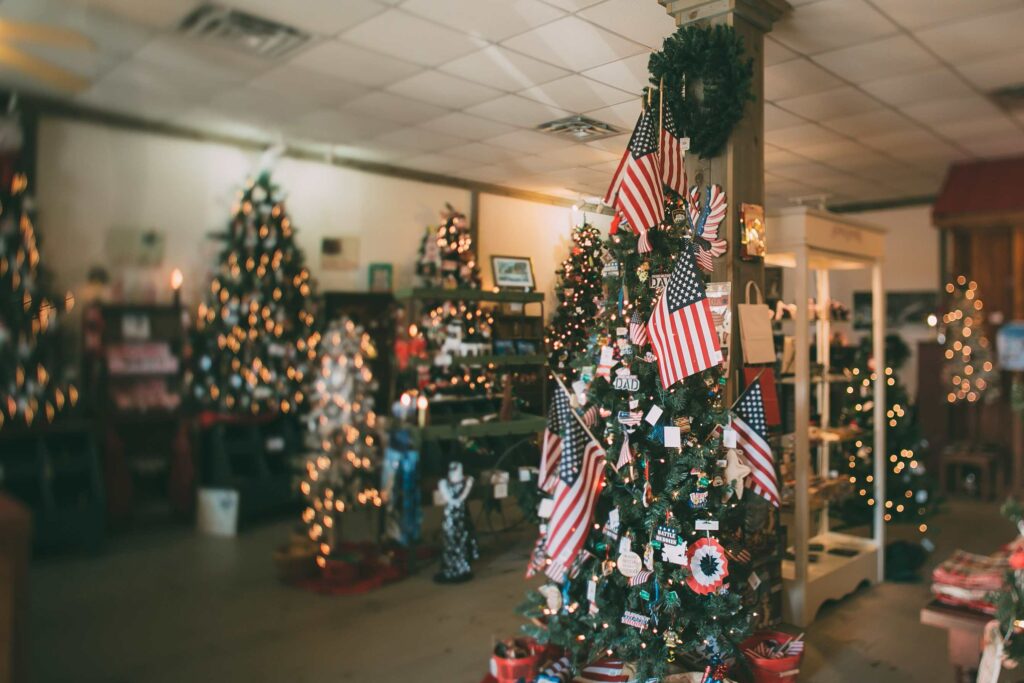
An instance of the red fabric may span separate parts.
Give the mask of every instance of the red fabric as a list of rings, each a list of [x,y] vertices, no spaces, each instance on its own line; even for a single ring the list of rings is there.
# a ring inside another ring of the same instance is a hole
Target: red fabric
[[[766,423],[769,427],[781,425],[781,418],[775,376],[773,368],[753,367],[743,367],[744,377],[744,385],[747,386],[755,380],[761,372],[760,378]]]
[[[933,219],[937,220],[958,215],[1024,211],[1024,194],[1020,190],[1024,177],[1024,156],[1006,159],[959,163],[951,166],[938,196],[933,206]]]

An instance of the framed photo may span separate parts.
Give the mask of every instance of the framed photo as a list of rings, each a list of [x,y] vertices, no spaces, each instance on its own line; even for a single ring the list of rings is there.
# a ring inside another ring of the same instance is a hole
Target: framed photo
[[[370,292],[388,292],[392,291],[393,266],[389,263],[370,263],[368,271],[368,283]]]
[[[499,287],[519,288],[527,290],[535,289],[535,282],[531,257],[502,256],[492,255],[491,260],[494,284]]]
[[[886,292],[887,330],[909,325],[926,326],[928,315],[939,309],[939,293],[934,290],[928,291]],[[872,292],[855,291],[853,297],[853,326],[855,330],[870,330],[872,326]]]

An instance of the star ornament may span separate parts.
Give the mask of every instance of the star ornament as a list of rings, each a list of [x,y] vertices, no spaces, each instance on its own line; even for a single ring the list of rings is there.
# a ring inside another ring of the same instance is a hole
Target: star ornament
[[[727,463],[724,472],[725,481],[732,486],[732,490],[724,500],[728,500],[734,491],[737,499],[742,499],[744,488],[744,479],[751,473],[751,469],[736,449],[729,449],[726,459]]]

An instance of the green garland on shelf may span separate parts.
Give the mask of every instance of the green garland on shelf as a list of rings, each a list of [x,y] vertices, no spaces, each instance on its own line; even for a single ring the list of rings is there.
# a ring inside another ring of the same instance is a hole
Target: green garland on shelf
[[[662,50],[651,55],[649,63],[652,84],[663,91],[665,105],[674,117],[680,131],[691,139],[689,151],[703,158],[713,157],[721,151],[733,129],[741,119],[747,102],[754,99],[751,86],[753,76],[752,59],[746,57],[742,39],[731,26],[719,25],[705,27],[689,25],[680,28],[664,41]]]

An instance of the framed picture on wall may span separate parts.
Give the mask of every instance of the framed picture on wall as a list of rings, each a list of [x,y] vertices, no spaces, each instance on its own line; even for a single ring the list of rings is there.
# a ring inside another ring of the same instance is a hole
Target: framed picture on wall
[[[908,325],[927,326],[927,316],[939,309],[939,293],[933,289],[928,291],[886,292],[886,323],[887,329],[899,328]],[[871,291],[855,291],[853,297],[853,327],[857,330],[871,330],[872,324]]]
[[[531,290],[535,288],[535,282],[531,257],[502,256],[492,255],[491,260],[493,277],[495,285],[502,288],[513,288]]]
[[[368,284],[370,292],[392,292],[393,265],[389,263],[370,263],[368,271]]]

